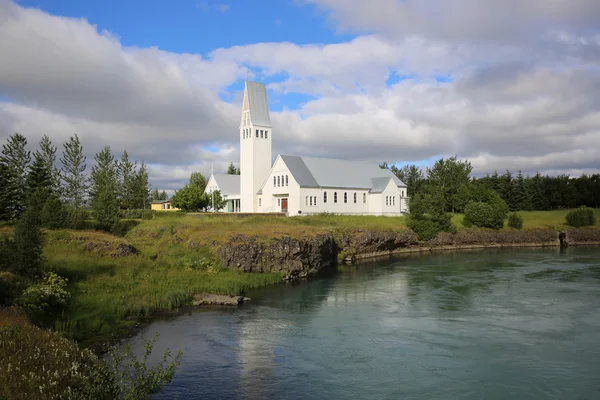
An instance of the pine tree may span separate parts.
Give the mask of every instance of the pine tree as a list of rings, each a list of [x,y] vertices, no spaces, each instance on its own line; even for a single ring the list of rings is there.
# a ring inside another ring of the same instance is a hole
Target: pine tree
[[[39,189],[49,193],[53,193],[53,181],[52,170],[48,169],[48,165],[42,154],[40,152],[36,152],[34,156],[34,160],[29,167],[25,185],[27,193],[27,198],[30,199],[35,192]]]
[[[117,165],[109,147],[107,144],[100,152],[96,154],[94,158],[96,162],[92,169],[91,176],[90,199],[95,218],[100,226],[105,229],[112,229],[119,219],[119,204],[117,194],[118,187],[117,174]]]
[[[61,177],[60,176],[60,170],[55,167],[57,146],[53,146],[48,136],[44,135],[40,142],[40,156],[44,161],[46,168],[50,173],[51,179],[51,185],[50,189],[54,192],[58,193],[60,190]],[[37,157],[37,151],[36,154]]]
[[[160,194],[159,200],[167,200],[168,197],[166,192],[164,189]]]
[[[544,179],[538,172],[535,176],[527,180],[529,187],[529,191],[531,195],[531,204],[533,210],[549,210],[549,204],[547,199],[544,193]]]
[[[31,160],[31,156],[30,151],[26,150],[27,140],[23,135],[16,133],[9,137],[7,143],[3,145],[2,152],[0,155],[0,163],[3,174],[3,186],[0,192],[0,203],[3,205],[7,219],[14,220],[18,218],[24,210],[26,203],[26,178],[29,164]]]
[[[503,175],[499,177],[499,189],[500,187],[499,193],[501,197],[506,203],[511,211],[517,210],[514,201],[514,181],[511,172],[507,170]]]
[[[512,211],[531,210],[531,198],[528,185],[527,186],[521,170],[519,170],[518,174],[513,186]]]
[[[85,195],[88,189],[88,181],[85,172],[87,166],[86,162],[86,158],[83,154],[83,148],[76,133],[63,146],[63,156],[60,160],[62,164],[62,172],[61,176],[64,186],[63,190],[66,201],[77,209],[82,208],[85,204]]]
[[[240,175],[240,170],[231,162],[228,167],[226,174],[236,175]]]
[[[144,161],[142,161],[139,169],[136,174],[134,178],[133,197],[134,203],[134,207],[143,209],[146,208],[150,194],[149,175],[146,168]]]
[[[42,255],[43,237],[41,231],[41,220],[37,205],[38,201],[43,200],[41,192],[36,192],[32,198],[30,205],[21,215],[16,224],[13,236],[12,268],[15,273],[33,278],[41,278],[45,269],[45,262]]]
[[[123,209],[132,209],[136,208],[136,187],[137,183],[136,179],[137,175],[137,162],[130,162],[127,151],[125,150],[120,161],[117,164],[117,168],[118,190],[120,206]]]
[[[8,205],[6,204],[8,200],[5,196],[0,193],[0,220],[5,220],[9,219],[8,214]],[[8,171],[5,165],[0,163],[0,187],[3,192],[8,184]]]
[[[152,190],[151,196],[151,200],[153,201],[160,200],[160,194],[158,190],[158,189],[154,188],[156,189]]]

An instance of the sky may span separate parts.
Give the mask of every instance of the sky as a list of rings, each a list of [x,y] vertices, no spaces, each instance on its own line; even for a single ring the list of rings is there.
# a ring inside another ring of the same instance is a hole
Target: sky
[[[192,171],[223,172],[230,162],[239,163],[239,128],[244,79],[266,83],[273,127],[273,154],[311,155],[401,165],[412,163],[426,167],[439,158],[454,156],[471,161],[476,175],[506,170],[555,175],[600,172],[600,2],[596,0],[223,0],[85,0],[0,0],[0,144],[16,131],[26,136],[33,151],[45,133],[59,146],[77,132],[91,167],[95,153],[108,144],[118,158],[125,148],[131,157],[148,164],[152,187],[170,190],[181,188]]]

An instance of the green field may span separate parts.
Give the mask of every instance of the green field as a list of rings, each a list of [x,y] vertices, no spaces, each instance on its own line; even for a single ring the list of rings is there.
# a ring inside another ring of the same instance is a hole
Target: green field
[[[523,229],[539,229],[537,228],[561,230],[569,227],[565,225],[565,217],[570,210],[565,209],[563,210],[541,211],[526,211],[518,212],[523,218]],[[458,229],[464,229],[462,223],[464,216],[461,214],[454,214],[452,220],[452,221]],[[600,209],[595,209],[594,213],[596,217],[596,227],[600,227]]]

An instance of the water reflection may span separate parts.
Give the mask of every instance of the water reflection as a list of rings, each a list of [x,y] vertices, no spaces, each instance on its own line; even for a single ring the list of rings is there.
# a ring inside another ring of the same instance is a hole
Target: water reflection
[[[252,302],[235,309],[204,310],[153,324],[147,331],[161,331],[160,347],[183,348],[184,360],[174,380],[158,398],[298,399],[355,398],[499,398],[592,398],[600,388],[590,373],[600,366],[600,250],[571,248],[567,254],[546,250],[526,250],[435,254],[427,256],[408,256],[341,268],[336,276],[251,292]]]

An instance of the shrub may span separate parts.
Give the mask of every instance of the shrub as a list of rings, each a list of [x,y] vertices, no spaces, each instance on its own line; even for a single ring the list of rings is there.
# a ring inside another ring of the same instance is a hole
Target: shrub
[[[517,213],[513,213],[509,215],[508,222],[508,226],[512,228],[520,230],[523,226],[523,219],[521,215]]]
[[[596,223],[595,217],[593,208],[582,207],[578,209],[570,212],[566,215],[566,224],[573,227],[592,226]]]
[[[36,209],[29,207],[22,215],[16,224],[13,236],[11,261],[10,270],[19,275],[28,276],[34,278],[40,278],[44,273],[46,266],[42,254],[43,238],[40,227],[41,221]]]
[[[120,210],[120,211],[119,215],[121,219],[151,219],[153,214],[154,214],[154,211],[146,209],[132,209],[128,210]],[[144,218],[145,214],[150,216],[150,218]]]
[[[500,229],[503,227],[506,214],[503,210],[499,210],[490,204],[482,202],[470,202],[465,209],[465,216],[462,224],[466,227],[476,226],[479,227],[495,229]]]
[[[155,212],[153,211],[149,211],[147,210],[142,213],[141,218],[143,220],[149,220],[153,219]]]
[[[157,337],[150,341],[145,340],[144,353],[141,361],[136,358],[128,345],[122,351],[114,347],[105,360],[101,360],[89,350],[82,350],[73,342],[52,331],[44,330],[30,324],[23,314],[12,308],[0,310],[0,378],[0,398],[21,399],[144,399],[158,391],[173,378],[181,353],[171,358],[170,351],[165,351],[162,361],[152,368],[148,368],[147,362]]]
[[[68,280],[54,273],[48,273],[40,283],[28,287],[18,299],[17,303],[24,308],[30,311],[49,314],[59,311],[65,306],[70,297],[69,293],[66,289]]]

